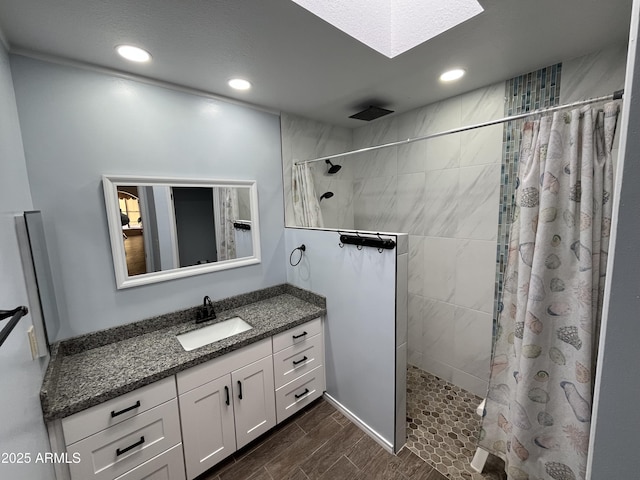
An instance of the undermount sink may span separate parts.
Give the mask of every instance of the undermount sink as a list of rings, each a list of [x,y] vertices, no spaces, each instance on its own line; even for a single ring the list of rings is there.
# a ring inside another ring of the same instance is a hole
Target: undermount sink
[[[178,335],[177,338],[181,344],[185,351],[190,351],[208,344],[216,342],[246,331],[254,328],[239,317],[234,317],[202,328]]]

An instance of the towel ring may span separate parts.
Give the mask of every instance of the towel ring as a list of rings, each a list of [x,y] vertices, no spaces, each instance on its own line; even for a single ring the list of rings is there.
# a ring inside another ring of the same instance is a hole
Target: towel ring
[[[290,255],[289,261],[291,266],[297,266],[301,262],[303,255],[303,253],[306,249],[306,245],[302,244],[298,247],[294,248]],[[294,254],[298,249],[300,251],[300,255],[298,260],[294,264],[292,259]]]

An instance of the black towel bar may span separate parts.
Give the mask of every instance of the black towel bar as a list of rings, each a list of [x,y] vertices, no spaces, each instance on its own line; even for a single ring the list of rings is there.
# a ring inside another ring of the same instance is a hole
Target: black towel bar
[[[11,317],[11,319],[7,325],[0,331],[0,346],[1,346],[15,327],[21,318],[28,313],[27,307],[23,306],[19,306],[12,310],[0,310],[0,320],[3,320],[7,318]]]

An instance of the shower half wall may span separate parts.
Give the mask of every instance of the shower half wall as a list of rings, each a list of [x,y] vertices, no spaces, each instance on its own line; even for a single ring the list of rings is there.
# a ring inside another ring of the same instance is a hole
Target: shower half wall
[[[336,175],[328,176],[324,162],[312,163],[318,196],[329,189],[336,196],[321,203],[326,227],[409,233],[409,329],[408,362],[480,396],[485,396],[489,374],[496,271],[496,258],[503,141],[503,125],[497,125],[467,132],[338,159],[343,168]],[[292,162],[422,135],[503,117],[505,102],[505,81],[398,115],[387,117],[355,129],[332,126],[282,113],[282,133],[285,198],[289,203]],[[624,85],[626,46],[619,45],[585,56],[563,62],[561,103],[608,94]],[[287,225],[293,225],[293,215],[287,215]]]

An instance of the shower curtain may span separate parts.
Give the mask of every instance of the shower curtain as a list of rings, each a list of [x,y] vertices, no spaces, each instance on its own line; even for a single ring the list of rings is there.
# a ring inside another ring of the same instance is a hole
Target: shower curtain
[[[217,257],[218,261],[228,260],[236,258],[236,247],[234,222],[238,217],[238,200],[236,188],[230,187],[217,187],[214,194],[215,226]]]
[[[599,111],[586,107],[528,122],[523,127],[515,212],[511,232],[502,308],[499,316],[491,368],[491,375],[479,445],[505,459],[509,480],[576,480],[585,478],[590,425],[594,367],[601,312],[612,209],[613,168],[611,152],[619,104],[613,101]]]
[[[306,227],[323,227],[324,225],[318,197],[315,191],[314,183],[310,168],[308,164],[294,165],[292,171],[292,195],[294,214],[296,225]]]

